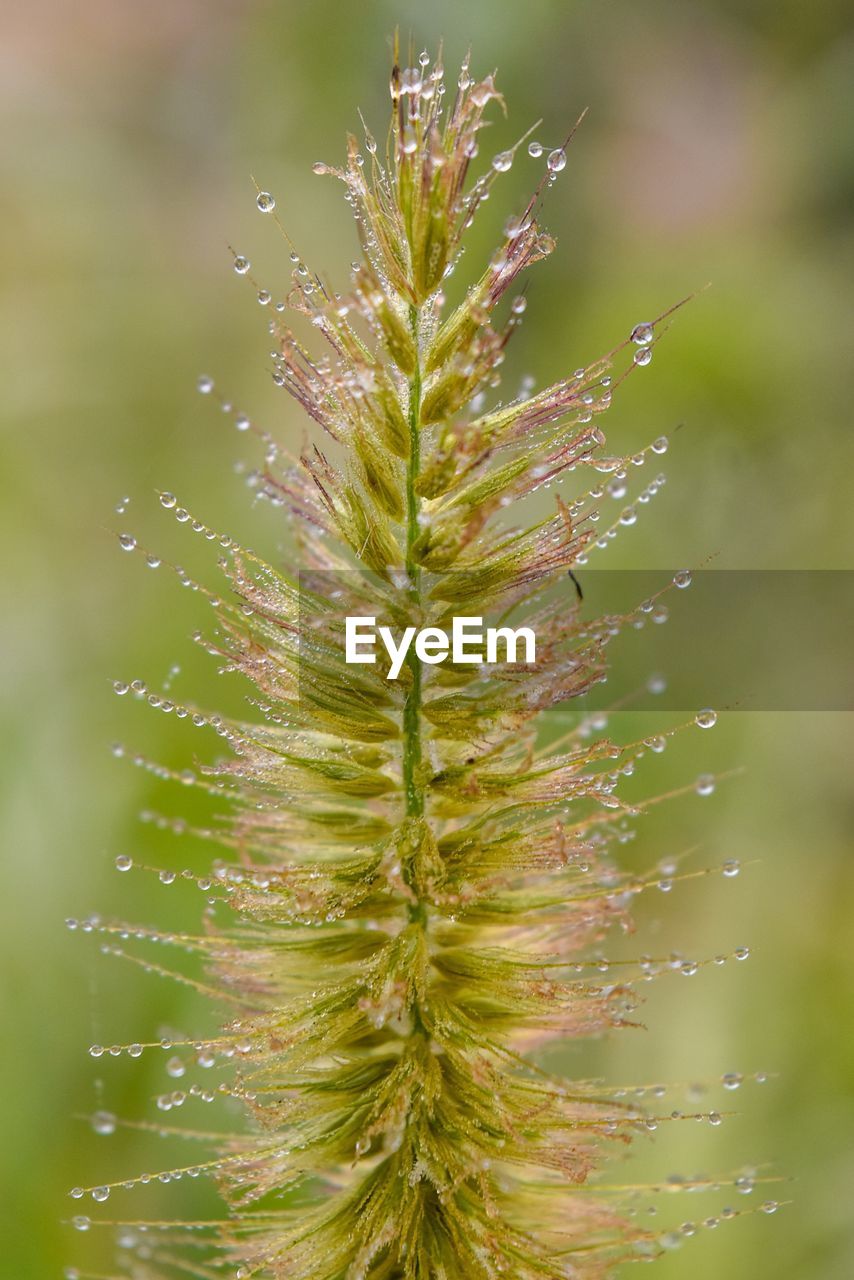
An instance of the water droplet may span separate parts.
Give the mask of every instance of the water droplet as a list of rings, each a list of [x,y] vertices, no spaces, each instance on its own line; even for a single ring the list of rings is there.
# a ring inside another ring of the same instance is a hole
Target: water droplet
[[[92,1189],[92,1197],[96,1202],[101,1203],[105,1202],[109,1198],[110,1192],[109,1188],[105,1186],[100,1186]]]
[[[120,855],[116,857],[115,862],[116,869],[122,872],[129,871],[133,865],[133,859],[127,855]]]
[[[69,1193],[71,1198],[76,1199],[81,1199],[84,1194],[83,1188],[79,1187],[75,1187]]]
[[[544,148],[540,142],[536,141],[531,141],[528,146],[528,154],[533,158],[538,158],[543,154]]]
[[[174,1056],[167,1061],[166,1066],[166,1070],[168,1075],[173,1078],[180,1078],[185,1074],[186,1068],[184,1062],[180,1057]]]
[[[250,261],[245,257],[241,255],[237,255],[234,260],[234,270],[237,274],[242,275],[246,274],[250,269],[251,265]]]
[[[654,334],[654,325],[648,322],[641,322],[634,326],[630,335],[631,341],[640,346],[648,345],[653,340]]]
[[[276,206],[276,201],[270,192],[262,191],[258,193],[256,201],[257,208],[263,213],[268,213],[273,211]]]
[[[692,575],[690,570],[681,570],[674,574],[673,583],[678,589],[684,589],[690,586],[692,581]]]
[[[750,957],[750,949],[747,947],[740,947],[735,950],[734,955],[738,961],[743,961]]]
[[[694,788],[697,794],[704,797],[711,795],[715,789],[715,780],[713,775],[709,774],[702,774],[697,778]]]
[[[113,1134],[117,1126],[116,1116],[111,1113],[103,1110],[95,1113],[92,1117],[91,1125],[94,1132],[99,1135],[106,1136]]]
[[[722,1077],[722,1083],[724,1088],[730,1091],[735,1091],[740,1087],[743,1081],[743,1076],[739,1073],[725,1073]]]
[[[527,300],[524,295],[519,295],[512,300],[511,305],[511,311],[516,315],[520,315],[525,312],[527,305]]]
[[[563,170],[567,162],[566,151],[562,148],[558,148],[550,152],[547,161],[547,166],[550,172],[557,173]]]
[[[727,878],[733,878],[737,877],[740,871],[740,863],[736,859],[731,859],[724,862],[722,869],[723,875]]]
[[[124,696],[129,690],[129,686],[127,683],[120,681],[114,681],[113,686],[114,692],[120,696]]]
[[[669,439],[665,436],[660,436],[652,443],[651,448],[654,453],[659,454],[663,454],[667,452],[669,445]]]
[[[633,358],[634,364],[641,367],[648,365],[651,361],[652,357],[652,350],[648,347],[643,347],[635,352]]]
[[[513,155],[511,151],[502,151],[495,156],[492,161],[492,168],[497,172],[506,172],[512,167],[513,159]]]
[[[717,719],[717,712],[710,708],[704,708],[695,715],[695,724],[702,729],[708,729],[715,726]]]
[[[119,534],[119,541],[121,548],[127,551],[132,551],[136,549],[137,543],[136,539],[132,534],[126,533]]]
[[[143,1052],[142,1044],[134,1043],[129,1046],[127,1051],[129,1056],[135,1059],[141,1057]]]
[[[77,1215],[72,1220],[72,1224],[75,1230],[83,1232],[88,1231],[91,1225],[91,1220],[88,1216],[82,1215]]]
[[[170,885],[176,880],[176,873],[172,870],[168,869],[164,869],[159,872],[159,881],[165,885]]]
[[[94,1058],[99,1058],[104,1055],[105,1050],[103,1046],[98,1045],[94,1045],[89,1048],[89,1054]]]
[[[766,1214],[770,1215],[775,1213],[779,1206],[777,1202],[773,1201],[766,1201],[761,1207],[761,1211]]]
[[[720,1114],[714,1111],[709,1113],[708,1120],[710,1124],[714,1127],[720,1126],[722,1123],[722,1118]]]

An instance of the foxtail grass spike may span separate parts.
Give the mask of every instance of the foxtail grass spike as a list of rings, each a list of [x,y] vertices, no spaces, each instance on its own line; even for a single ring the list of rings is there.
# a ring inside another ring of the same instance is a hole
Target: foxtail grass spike
[[[73,1225],[118,1232],[118,1271],[137,1280],[250,1280],[603,1280],[624,1260],[649,1259],[698,1230],[693,1222],[664,1230],[636,1212],[640,1197],[680,1190],[678,1181],[638,1188],[626,1173],[602,1170],[640,1135],[689,1115],[719,1125],[728,1112],[690,1103],[679,1112],[663,1086],[620,1090],[543,1070],[544,1048],[633,1026],[642,982],[746,956],[608,958],[601,949],[609,935],[630,932],[633,897],[703,875],[671,865],[634,877],[616,859],[634,817],[654,801],[623,801],[620,780],[667,738],[616,744],[595,715],[574,715],[573,702],[604,679],[611,639],[663,601],[590,621],[582,601],[584,565],[636,518],[664,481],[655,476],[610,517],[603,509],[627,491],[627,475],[668,447],[663,437],[629,458],[607,452],[601,420],[627,379],[650,362],[674,309],[616,334],[611,350],[544,387],[506,391],[504,358],[527,309],[526,279],[556,248],[541,222],[549,190],[567,164],[566,148],[529,139],[489,157],[485,121],[505,107],[493,75],[475,79],[468,58],[452,81],[427,53],[391,68],[391,120],[380,136],[348,137],[344,163],[314,169],[343,183],[362,253],[342,294],[298,257],[274,194],[257,187],[257,208],[282,229],[293,268],[286,296],[277,300],[238,252],[233,267],[267,309],[274,383],[306,412],[311,431],[295,453],[223,399],[221,404],[264,450],[250,484],[287,521],[291,549],[284,564],[268,563],[161,492],[161,508],[218,550],[223,578],[211,589],[122,533],[120,545],[197,591],[209,621],[195,639],[251,691],[245,721],[206,711],[131,678],[114,688],[199,729],[223,756],[182,772],[115,748],[165,783],[197,788],[211,802],[209,820],[148,819],[220,847],[209,873],[142,866],[124,852],[117,869],[200,886],[207,902],[203,926],[178,933],[99,919],[81,923],[112,952],[211,1000],[216,1029],[126,1046],[92,1045],[94,1058],[163,1052],[170,1082],[149,1122],[97,1112],[96,1133],[127,1125],[173,1134],[178,1109],[194,1148],[178,1166],[71,1193],[119,1206],[104,1220],[78,1213]],[[532,167],[531,197],[509,215],[494,254],[462,288],[456,281],[466,233],[506,170],[521,163]],[[140,1183],[212,1176],[227,1208],[211,1218],[163,1221],[129,1213],[123,1198]],[[753,1172],[684,1181],[683,1190],[752,1189],[763,1178]],[[551,709],[567,704],[575,719],[563,739],[541,733]],[[486,650],[472,656],[473,618],[484,625]],[[215,382],[204,376],[198,390],[218,399]],[[727,1207],[705,1225],[742,1213]]]

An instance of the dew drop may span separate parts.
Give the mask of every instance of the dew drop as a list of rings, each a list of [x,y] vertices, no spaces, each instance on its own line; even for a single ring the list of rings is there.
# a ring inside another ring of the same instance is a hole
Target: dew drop
[[[206,375],[201,375],[197,381],[197,390],[202,394],[209,394],[212,392],[214,385],[213,379]]]
[[[669,446],[669,441],[667,436],[660,436],[652,443],[651,448],[653,452],[660,455],[666,453]]]
[[[724,877],[729,878],[734,878],[738,876],[740,871],[740,863],[736,859],[730,859],[723,863],[722,870]]]
[[[673,576],[673,584],[680,589],[684,589],[690,586],[692,581],[692,575],[690,570],[680,570]]]
[[[773,1201],[766,1201],[761,1207],[761,1211],[766,1214],[771,1215],[775,1213],[779,1207],[777,1202]]]
[[[511,151],[502,151],[495,156],[492,161],[492,168],[497,172],[506,172],[512,167],[513,159],[513,155]]]
[[[270,192],[262,191],[258,193],[256,201],[257,208],[263,213],[270,213],[275,209],[276,205],[275,199]]]
[[[102,1110],[94,1113],[91,1123],[93,1131],[98,1135],[109,1136],[115,1132],[117,1125],[116,1117],[112,1113]]]
[[[550,172],[557,173],[563,170],[567,162],[566,151],[562,148],[558,148],[550,152],[547,161],[547,166]]]
[[[78,1200],[82,1198],[84,1194],[83,1188],[79,1187],[75,1187],[69,1193],[71,1198]]]
[[[730,1091],[734,1091],[738,1089],[743,1082],[743,1076],[739,1073],[731,1072],[733,1073],[727,1073],[722,1076],[722,1083],[724,1088]]]
[[[750,949],[747,947],[739,947],[734,952],[735,958],[739,961],[743,961],[750,957]]]
[[[105,1186],[101,1186],[93,1189],[92,1193],[92,1197],[96,1202],[101,1203],[105,1202],[109,1198],[110,1192],[109,1188]]]
[[[717,719],[717,712],[710,708],[704,708],[695,715],[695,724],[702,729],[708,729],[715,726]]]
[[[122,872],[129,871],[133,865],[133,859],[127,855],[120,855],[116,857],[115,862],[116,869]]]
[[[247,258],[241,255],[237,255],[234,260],[234,271],[240,275],[244,275],[250,270],[251,264]]]
[[[168,1075],[173,1078],[180,1078],[185,1074],[186,1068],[182,1059],[178,1056],[174,1056],[167,1061],[166,1066],[166,1070]]]
[[[647,366],[651,362],[652,356],[652,350],[648,347],[643,347],[635,352],[633,358],[634,364],[641,367]]]
[[[127,551],[132,551],[136,549],[137,543],[136,539],[132,534],[126,533],[119,534],[119,541],[121,548]]]
[[[709,1113],[708,1120],[710,1125],[717,1127],[722,1124],[722,1118],[720,1114],[714,1111]]]
[[[641,322],[634,326],[630,336],[632,341],[639,346],[644,346],[649,344],[652,340],[654,336],[654,325],[648,322]]]
[[[89,1230],[91,1225],[91,1220],[88,1216],[82,1215],[77,1215],[72,1220],[72,1224],[75,1230],[85,1232]]]
[[[104,1047],[100,1045],[94,1045],[89,1048],[89,1055],[95,1059],[102,1057],[105,1051]]]
[[[533,158],[538,158],[543,154],[544,148],[540,142],[536,141],[531,141],[528,146],[528,154]]]
[[[709,774],[702,774],[697,778],[694,788],[695,792],[700,796],[705,797],[713,794],[715,787],[715,780],[713,775]]]

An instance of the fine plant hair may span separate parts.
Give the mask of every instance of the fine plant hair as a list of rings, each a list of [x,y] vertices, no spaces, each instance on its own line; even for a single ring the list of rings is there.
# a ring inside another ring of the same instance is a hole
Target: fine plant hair
[[[548,730],[548,714],[602,682],[610,640],[662,601],[590,621],[578,589],[588,557],[638,516],[636,503],[600,521],[602,492],[667,448],[662,438],[628,458],[607,452],[601,423],[616,391],[650,361],[673,310],[629,330],[608,353],[537,391],[501,395],[505,355],[527,305],[521,277],[556,247],[540,224],[545,194],[566,164],[566,144],[550,149],[526,138],[475,169],[484,117],[505,107],[492,75],[474,79],[467,59],[446,92],[440,58],[413,57],[403,70],[395,49],[388,134],[349,139],[343,167],[314,166],[344,183],[363,254],[340,295],[293,253],[292,281],[282,303],[264,289],[241,254],[233,262],[268,310],[274,381],[306,410],[314,436],[297,455],[238,413],[265,453],[251,485],[287,522],[290,552],[277,566],[194,518],[167,492],[160,504],[219,549],[224,581],[214,590],[174,570],[214,611],[198,643],[253,687],[245,721],[182,704],[138,680],[114,686],[220,737],[224,757],[181,773],[133,756],[135,763],[209,794],[215,815],[193,833],[220,846],[209,874],[195,878],[210,899],[200,931],[175,933],[98,919],[90,925],[125,955],[123,936],[161,945],[136,962],[202,990],[221,1012],[215,1035],[163,1043],[181,1083],[157,1100],[161,1113],[202,1100],[225,1106],[234,1131],[186,1124],[208,1150],[193,1163],[71,1193],[101,1201],[141,1182],[201,1173],[214,1178],[228,1211],[209,1220],[132,1226],[120,1209],[117,1273],[144,1280],[274,1277],[278,1280],[598,1280],[627,1259],[651,1259],[697,1227],[663,1228],[639,1213],[624,1175],[608,1183],[600,1166],[673,1112],[653,1087],[625,1091],[544,1069],[543,1049],[632,1025],[641,981],[675,970],[689,975],[709,961],[657,956],[611,963],[597,950],[610,933],[630,932],[633,899],[662,884],[662,870],[630,875],[615,857],[633,818],[660,797],[626,803],[619,784],[662,738],[621,744],[605,738],[595,716],[579,713],[562,737]],[[533,663],[425,664],[411,648],[395,681],[381,647],[372,666],[344,662],[344,616],[447,629],[456,614],[524,623],[537,631]],[[521,153],[533,158],[540,179],[526,204],[506,222],[496,253],[452,301],[465,234],[503,173]],[[285,232],[272,194],[258,190],[257,207]],[[167,567],[129,533],[121,545]],[[637,495],[642,507],[664,483],[656,476]],[[117,1119],[99,1111],[94,1127],[110,1133]],[[175,871],[136,867],[171,883]],[[98,1221],[81,1212],[74,1223],[84,1231]],[[160,1043],[123,1046],[134,1057]],[[93,1045],[93,1057],[122,1051]]]

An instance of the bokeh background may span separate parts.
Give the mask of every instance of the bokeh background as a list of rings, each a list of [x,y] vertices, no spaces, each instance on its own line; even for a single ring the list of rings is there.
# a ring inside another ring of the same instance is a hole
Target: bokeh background
[[[684,422],[667,458],[668,486],[613,551],[620,567],[675,568],[717,553],[718,568],[852,568],[851,315],[854,37],[844,2],[591,0],[255,3],[245,0],[39,0],[6,2],[2,48],[2,260],[4,649],[2,976],[7,1018],[3,1057],[4,1275],[45,1280],[73,1261],[109,1275],[109,1232],[73,1233],[68,1188],[172,1161],[161,1140],[127,1129],[105,1139],[76,1117],[102,1105],[125,1117],[153,1116],[150,1098],[168,1086],[161,1055],[93,1063],[86,1048],[206,1025],[187,992],[99,955],[98,940],[66,932],[63,918],[97,911],[155,924],[193,920],[199,890],[113,870],[117,853],[164,865],[202,867],[206,851],[136,821],[141,809],[193,816],[199,803],[109,755],[118,737],[170,764],[186,763],[201,745],[169,719],[113,698],[110,680],[138,676],[215,706],[235,700],[187,637],[200,620],[198,599],[119,551],[114,533],[127,528],[189,567],[206,557],[157,505],[155,489],[171,488],[196,515],[275,556],[284,550],[274,512],[255,506],[238,468],[254,463],[252,447],[194,386],[203,371],[258,420],[297,442],[305,426],[267,378],[264,314],[231,269],[228,242],[247,254],[274,291],[286,280],[286,249],[254,208],[251,174],[272,191],[302,253],[343,284],[355,241],[337,183],[311,176],[314,160],[335,161],[360,109],[382,131],[391,30],[412,31],[416,50],[444,38],[449,67],[472,45],[476,70],[498,68],[511,113],[482,147],[487,158],[542,115],[537,137],[554,145],[584,105],[591,111],[547,206],[559,252],[531,277],[529,314],[512,352],[516,374],[545,378],[575,367],[690,290],[713,283],[675,323],[649,369],[631,381],[606,423],[617,448],[631,450]],[[854,1270],[850,1206],[854,1183],[854,995],[851,722],[847,715],[729,711],[712,734],[686,733],[655,763],[651,785],[665,790],[708,770],[744,769],[705,800],[692,796],[656,810],[625,857],[638,865],[698,845],[694,866],[734,857],[749,865],[732,884],[715,875],[643,904],[639,948],[709,955],[749,943],[751,962],[656,984],[643,1017],[650,1029],[570,1054],[569,1069],[630,1081],[712,1081],[724,1071],[773,1071],[774,1079],[721,1100],[734,1114],[720,1127],[662,1126],[623,1179],[768,1166],[794,1181],[746,1200],[731,1192],[664,1206],[676,1223],[773,1196],[792,1204],[709,1231],[657,1265],[662,1280],[848,1279]],[[203,1187],[138,1189],[113,1216],[149,1217],[212,1207]],[[472,261],[539,171],[524,155],[501,185],[464,261]],[[646,733],[651,716],[624,727]]]

